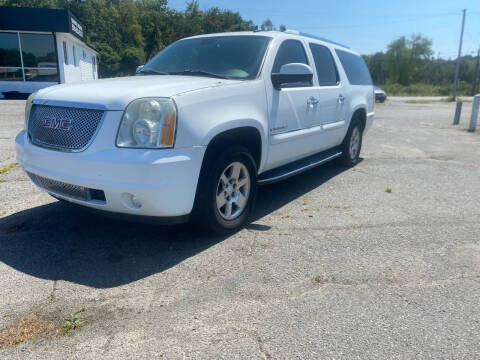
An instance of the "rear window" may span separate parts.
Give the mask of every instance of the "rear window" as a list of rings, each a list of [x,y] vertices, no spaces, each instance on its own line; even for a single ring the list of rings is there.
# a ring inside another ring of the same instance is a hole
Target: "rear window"
[[[320,86],[326,86],[337,85],[339,81],[339,77],[332,55],[330,51],[327,47],[321,45],[310,43],[309,45],[313,56],[317,72],[318,81]]]
[[[348,78],[350,84],[355,85],[372,85],[371,77],[367,67],[364,61],[360,56],[344,51],[336,49],[336,52],[340,60]]]

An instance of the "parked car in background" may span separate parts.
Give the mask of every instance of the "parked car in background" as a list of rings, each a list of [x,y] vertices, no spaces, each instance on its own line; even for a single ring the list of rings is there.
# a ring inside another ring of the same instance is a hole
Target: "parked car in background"
[[[157,218],[169,222],[181,222],[192,219],[218,233],[228,233],[241,227],[249,217],[259,185],[281,180],[339,157],[345,166],[354,166],[359,160],[363,136],[372,124],[374,113],[374,98],[371,77],[362,58],[347,47],[324,39],[292,31],[280,32],[261,31],[203,35],[180,40],[167,47],[137,72],[136,76],[54,86],[31,95],[26,104],[25,128],[16,138],[17,159],[35,184],[57,198],[102,211]]]
[[[385,91],[376,86],[374,86],[375,100],[375,101],[382,103],[387,99],[387,95],[386,95]]]

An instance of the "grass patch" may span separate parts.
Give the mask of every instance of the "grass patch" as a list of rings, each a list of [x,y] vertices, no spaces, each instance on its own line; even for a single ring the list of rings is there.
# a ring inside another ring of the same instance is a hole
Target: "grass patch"
[[[342,209],[347,210],[351,208],[351,206],[347,205],[329,205],[326,207],[338,209]]]
[[[19,164],[17,163],[12,163],[2,168],[0,168],[0,174],[6,173],[8,171],[14,168]]]
[[[439,100],[425,99],[409,99],[411,100],[406,100],[405,103],[410,104],[428,104],[436,102],[439,102]]]
[[[392,193],[393,191],[391,187],[386,187],[385,190],[386,193]]]
[[[72,313],[63,321],[61,329],[57,329],[57,335],[65,335],[76,329],[80,327],[84,324],[84,321],[78,315],[81,311],[76,313]]]
[[[281,216],[282,219],[286,219],[291,217],[291,215],[287,214]]]
[[[47,335],[53,333],[55,326],[53,323],[42,318],[39,314],[39,309],[21,317],[10,326],[0,331],[0,349],[10,347],[35,338],[41,335]]]
[[[407,85],[403,85],[396,83],[387,83],[389,84],[378,85],[386,92],[388,96],[443,96],[448,97],[452,95],[453,89],[452,84],[436,85],[420,83],[415,83]],[[460,96],[469,96],[471,89],[471,84],[461,81],[459,84],[459,88],[457,94]]]

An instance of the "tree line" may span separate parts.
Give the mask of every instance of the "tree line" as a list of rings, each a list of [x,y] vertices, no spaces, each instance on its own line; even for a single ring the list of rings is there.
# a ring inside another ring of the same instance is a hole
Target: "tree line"
[[[254,30],[277,30],[271,20],[267,19],[259,26],[248,20],[243,19],[239,13],[215,7],[202,11],[197,0],[187,1],[185,10],[181,11],[170,8],[167,0],[0,0],[0,5],[9,6],[60,8],[68,8],[85,26],[87,42],[99,51],[99,72],[100,78],[133,74],[137,66],[143,64],[165,47],[176,40],[189,36],[206,33]],[[413,35],[409,37],[400,37],[389,44],[386,51],[364,56],[374,83],[385,88],[390,94],[433,95],[447,95],[451,93],[455,69],[455,61],[433,56],[432,41],[420,35]],[[472,93],[474,85],[476,57],[467,55],[462,58],[460,73],[460,94],[465,95]],[[278,30],[282,31],[286,29],[285,25],[280,25]]]
[[[134,73],[136,67],[144,63],[169,44],[184,37],[205,33],[253,30],[258,29],[255,24],[242,18],[239,13],[214,7],[204,11],[200,10],[198,0],[188,2],[184,11],[178,11],[167,6],[167,0],[0,0],[0,6],[11,6],[57,8],[67,8],[78,18],[85,28],[87,42],[99,51],[99,77],[121,76]]]
[[[432,41],[415,33],[409,38],[402,36],[389,44],[386,52],[378,52],[372,55],[363,55],[370,72],[374,83],[385,88],[390,93],[404,95],[451,95],[453,86],[456,64],[456,60],[445,59],[433,56]],[[477,56],[466,55],[461,58],[461,65],[459,75],[459,87],[461,95],[469,95],[478,92],[479,73]]]

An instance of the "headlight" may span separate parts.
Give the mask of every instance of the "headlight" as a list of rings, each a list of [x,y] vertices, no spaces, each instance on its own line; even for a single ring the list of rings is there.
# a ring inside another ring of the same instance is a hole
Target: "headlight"
[[[171,99],[165,98],[144,98],[133,101],[129,104],[123,115],[120,125],[116,141],[116,146],[121,147],[150,148],[166,148],[173,147],[174,143],[176,124],[176,108],[174,103]]]
[[[28,129],[28,121],[30,114],[30,113],[32,106],[33,100],[37,92],[33,92],[35,93],[30,94],[28,98],[27,99],[25,107],[25,113],[24,126],[24,130],[27,131]]]

